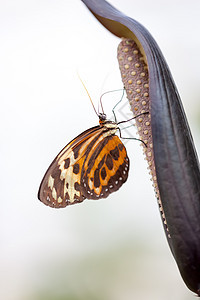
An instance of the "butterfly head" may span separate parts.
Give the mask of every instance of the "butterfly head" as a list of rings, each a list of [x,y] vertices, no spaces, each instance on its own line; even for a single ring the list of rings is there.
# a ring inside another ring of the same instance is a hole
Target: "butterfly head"
[[[106,114],[102,113],[99,113],[98,115],[99,119],[99,123],[100,125],[105,123],[107,119]]]

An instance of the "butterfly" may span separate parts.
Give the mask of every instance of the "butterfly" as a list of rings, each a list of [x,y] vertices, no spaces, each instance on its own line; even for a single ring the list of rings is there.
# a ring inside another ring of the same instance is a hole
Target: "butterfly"
[[[39,200],[48,206],[56,208],[62,208],[72,204],[79,203],[86,199],[91,199],[95,200],[108,197],[112,193],[118,190],[126,181],[128,177],[129,167],[129,160],[126,149],[124,145],[116,133],[119,128],[119,124],[127,121],[116,122],[116,116],[114,121],[107,120],[105,113],[97,113],[92,102],[94,109],[99,118],[99,125],[91,128],[83,132],[66,145],[56,157],[46,172],[39,188],[38,196]]]

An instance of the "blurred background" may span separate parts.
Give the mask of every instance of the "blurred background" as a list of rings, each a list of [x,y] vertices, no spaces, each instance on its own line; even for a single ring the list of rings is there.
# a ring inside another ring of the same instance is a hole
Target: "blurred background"
[[[194,299],[194,295],[185,287],[167,244],[152,186],[139,142],[133,141],[126,143],[131,166],[127,183],[118,191],[105,200],[89,201],[59,210],[47,207],[37,200],[37,194],[40,182],[48,166],[60,150],[73,138],[84,130],[97,124],[98,120],[77,74],[79,72],[97,108],[100,96],[104,92],[122,88],[116,55],[120,40],[109,33],[96,21],[80,0],[28,0],[0,0],[0,94],[1,104],[0,133],[1,137],[0,154],[1,178],[0,241],[0,298],[6,300],[106,300],[149,299],[158,300],[177,299],[185,300]],[[172,72],[183,102],[198,152],[200,148],[199,134],[200,130],[200,62],[199,58],[200,48],[199,27],[200,0],[145,0],[141,1],[125,0],[112,0],[112,4],[126,14],[142,23],[152,34],[160,46]],[[112,108],[121,97],[121,91],[105,96],[104,108],[109,118]]]

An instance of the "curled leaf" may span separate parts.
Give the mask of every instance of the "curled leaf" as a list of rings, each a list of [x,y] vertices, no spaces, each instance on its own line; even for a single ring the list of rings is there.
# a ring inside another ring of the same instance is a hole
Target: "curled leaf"
[[[138,130],[143,140],[146,140],[147,147],[146,154],[149,162],[160,207],[164,226],[168,242],[183,279],[190,290],[200,296],[200,167],[192,137],[180,98],[167,64],[157,44],[149,32],[138,22],[126,16],[117,10],[107,2],[103,0],[94,1],[90,0],[82,0],[95,17],[111,32],[115,35],[123,39],[118,50],[118,58],[123,82],[133,111],[136,115],[143,110],[147,111],[149,108],[151,117],[147,121],[147,114],[144,120],[137,120]],[[133,53],[134,50],[138,53],[135,57]],[[141,60],[135,61],[136,56]],[[138,70],[136,64],[139,64]]]

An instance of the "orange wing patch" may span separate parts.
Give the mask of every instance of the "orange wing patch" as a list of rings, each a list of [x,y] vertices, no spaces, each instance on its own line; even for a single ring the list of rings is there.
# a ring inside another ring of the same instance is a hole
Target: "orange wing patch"
[[[82,173],[81,180],[84,187],[85,187],[84,196],[89,199],[105,198],[111,193],[119,189],[123,183],[127,180],[129,168],[129,160],[127,156],[126,150],[124,146],[120,140],[118,136],[114,135],[106,138],[103,145],[101,150],[98,148],[95,154],[95,150],[86,160],[84,164],[83,175]]]

